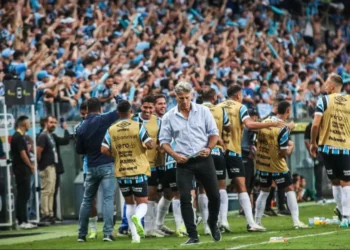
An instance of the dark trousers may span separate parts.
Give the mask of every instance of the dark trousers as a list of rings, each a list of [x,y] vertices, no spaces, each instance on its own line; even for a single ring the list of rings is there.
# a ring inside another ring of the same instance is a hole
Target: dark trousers
[[[58,190],[60,186],[60,174],[56,173],[56,180],[55,189],[54,198],[53,205],[54,217],[57,218],[57,200]]]
[[[278,209],[280,210],[284,210],[286,209],[285,204],[285,189],[278,189],[277,192]],[[271,208],[271,202],[274,198],[276,189],[277,188],[271,187],[269,196],[268,197],[266,202],[266,206],[265,210],[270,210]]]
[[[30,197],[31,187],[31,175],[16,175],[15,177],[17,189],[16,210],[16,217],[20,226],[23,223],[28,223],[27,210],[27,204]]]
[[[253,187],[254,187],[255,173],[254,167],[254,163],[253,159],[249,158],[249,156],[250,152],[244,151],[242,153],[242,158],[245,170],[245,182],[248,194],[250,197]]]
[[[197,239],[198,235],[194,221],[194,217],[191,200],[191,191],[193,188],[193,181],[194,177],[202,184],[206,192],[209,201],[208,206],[209,213],[208,224],[211,225],[216,224],[218,220],[219,209],[220,205],[220,198],[217,178],[214,164],[213,160],[211,156],[206,158],[198,157],[190,160],[184,164],[177,164],[177,169],[176,173],[177,185],[180,194],[181,210],[183,218],[189,237]]]
[[[324,163],[325,162],[316,160],[314,164],[314,168],[315,182],[316,195],[316,199],[319,199],[323,197],[322,190],[322,181],[323,173]]]

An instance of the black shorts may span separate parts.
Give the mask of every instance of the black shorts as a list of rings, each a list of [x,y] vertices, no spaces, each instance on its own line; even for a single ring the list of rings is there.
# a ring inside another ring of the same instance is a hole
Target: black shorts
[[[140,183],[135,183],[137,182],[133,181],[131,183],[123,181],[124,180],[118,180],[119,187],[122,193],[123,197],[129,197],[133,195],[136,197],[142,197],[140,198],[147,197],[148,197],[148,186],[147,181],[144,181]]]
[[[227,151],[225,156],[227,172],[230,179],[238,177],[245,177],[245,170],[243,164],[243,162],[241,156],[233,152],[229,151]]]
[[[332,180],[336,180],[334,179],[345,181],[350,181],[350,155],[341,154],[337,155],[333,154],[328,154],[321,152],[324,162],[327,174],[329,179]]]
[[[154,186],[158,187],[159,183],[160,185],[159,171],[158,167],[152,167],[151,170],[151,175],[152,176],[148,177],[148,186]]]
[[[218,148],[214,148],[211,153],[214,163],[216,171],[217,179],[220,180],[225,180],[226,178],[226,165],[225,156],[222,150]]]
[[[157,169],[158,173],[158,179],[157,192],[161,192],[159,193],[163,192],[163,184],[162,180],[164,179],[165,172],[165,168],[166,167],[162,166],[157,168],[158,170]]]
[[[161,181],[163,189],[168,188],[170,188],[173,192],[177,192],[178,190],[176,180],[176,168],[171,168],[173,169],[167,169],[164,173],[164,175]]]
[[[277,185],[278,189],[283,189],[293,184],[291,175],[289,171],[288,172],[278,173],[272,173],[268,172],[260,171],[257,170],[257,174],[259,177],[260,186],[263,188],[267,188],[271,187],[272,183],[272,181],[275,181],[276,185]]]

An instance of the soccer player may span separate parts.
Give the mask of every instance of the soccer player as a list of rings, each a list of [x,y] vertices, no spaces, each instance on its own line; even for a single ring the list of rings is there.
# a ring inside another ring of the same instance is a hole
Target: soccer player
[[[131,104],[127,101],[123,101],[118,104],[117,110],[120,120],[111,126],[107,131],[101,147],[101,152],[106,155],[114,158],[115,164],[115,173],[121,191],[126,203],[126,213],[130,230],[132,235],[132,243],[140,243],[140,237],[144,237],[144,230],[140,219],[147,213],[147,203],[148,199],[147,184],[147,180],[150,175],[150,166],[146,154],[146,149],[153,149],[153,142],[143,125],[131,119]],[[135,209],[134,199],[137,205]]]
[[[220,201],[220,210],[218,223],[221,231],[224,232],[231,232],[231,230],[227,219],[228,205],[228,197],[226,189],[226,164],[224,154],[225,149],[225,145],[222,139],[222,135],[224,130],[229,133],[230,129],[230,123],[227,111],[222,107],[214,106],[217,101],[217,94],[213,88],[210,88],[203,91],[202,96],[203,101],[203,105],[208,107],[213,115],[217,126],[219,131],[219,140],[217,146],[212,149],[211,154],[213,158],[217,177],[219,185]],[[208,216],[208,199],[202,188],[200,193],[198,197],[198,204],[201,210],[201,212],[205,230],[205,234],[210,234],[209,228],[207,224]]]
[[[89,239],[96,239],[97,237],[97,220],[98,222],[96,203],[96,197],[95,197],[92,203],[92,205],[89,220],[90,234],[88,238]],[[74,133],[75,135],[78,129],[85,119],[87,115],[87,103],[85,100],[80,106],[80,110],[81,122],[77,124],[74,128]],[[84,187],[85,185],[86,175],[88,171],[87,163],[87,159],[85,155],[83,158],[83,163],[84,183]]]
[[[285,157],[292,155],[291,154],[294,148],[293,142],[289,140],[289,130],[286,126],[282,128],[273,127],[261,129],[257,135],[256,169],[259,176],[261,189],[259,196],[256,202],[256,222],[261,226],[261,220],[264,213],[267,198],[269,195],[273,179],[279,189],[285,189],[286,193],[288,206],[290,210],[294,226],[296,229],[301,228],[307,228],[309,227],[299,220],[299,210],[291,175],[288,168]],[[291,105],[288,101],[283,101],[278,104],[277,116],[272,116],[264,120],[263,123],[270,123],[274,121],[284,121],[289,118],[291,111]]]
[[[159,187],[160,185],[163,192],[163,194],[158,202],[156,218],[156,228],[162,232],[167,235],[173,235],[175,232],[169,228],[164,224],[164,220],[167,213],[171,204],[172,198],[173,200],[174,195],[178,194],[176,187],[171,187],[166,179],[164,183],[165,173],[165,154],[160,150],[159,150],[157,159],[156,166],[158,166],[159,180]],[[166,97],[161,94],[155,96],[155,104],[154,115],[160,119],[163,117],[166,112],[166,108],[167,106],[166,101]],[[176,178],[175,183],[176,185]],[[175,217],[175,212],[174,215]]]
[[[175,220],[176,228],[176,229],[175,233],[177,237],[183,237],[187,235],[186,228],[184,224],[184,223],[181,212],[180,195],[178,189],[176,181],[176,162],[172,156],[168,154],[165,154],[165,170],[164,175],[162,179],[162,183],[164,190],[170,189],[171,193],[172,198],[173,196],[172,205],[173,215]],[[175,141],[172,141],[171,145],[174,149],[175,145]]]
[[[147,150],[146,155],[151,167],[151,175],[148,179],[148,202],[147,204],[148,208],[147,213],[144,220],[145,228],[145,236],[150,237],[164,237],[165,234],[161,231],[157,229],[156,224],[157,204],[156,202],[158,198],[157,188],[159,183],[159,173],[158,166],[156,166],[158,154],[158,147],[153,147],[155,148]],[[153,115],[154,110],[155,98],[152,96],[147,96],[142,99],[141,104],[141,112],[133,116],[132,119],[144,125],[149,135],[155,143],[157,143],[159,134],[159,130],[161,125],[161,119],[160,119]]]
[[[349,153],[350,147],[350,129],[348,120],[350,116],[350,95],[339,93],[343,85],[343,80],[339,75],[331,74],[326,81],[326,88],[329,95],[321,97],[318,101],[311,131],[311,140],[310,151],[313,157],[316,157],[317,151],[321,152],[327,172],[328,178],[332,181],[333,187],[333,195],[340,213],[342,214],[342,219],[340,227],[349,227],[350,205],[350,157]],[[316,137],[319,135],[318,147]]]
[[[243,166],[241,148],[241,143],[243,127],[243,124],[249,129],[255,130],[265,128],[283,126],[283,122],[275,120],[264,123],[256,122],[249,116],[247,108],[242,103],[243,98],[242,93],[242,88],[238,85],[234,85],[229,88],[227,92],[229,99],[217,105],[219,107],[225,108],[228,113],[230,124],[230,134],[224,134],[223,138],[227,149],[225,157],[226,159],[226,165],[229,177],[234,180],[239,196],[239,201],[247,220],[247,229],[249,232],[256,231],[265,231],[265,229],[254,221],[251,204],[245,183],[245,170]]]

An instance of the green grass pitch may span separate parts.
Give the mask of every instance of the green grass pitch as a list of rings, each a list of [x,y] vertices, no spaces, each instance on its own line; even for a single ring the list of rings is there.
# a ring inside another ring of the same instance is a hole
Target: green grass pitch
[[[268,231],[263,233],[248,233],[246,230],[245,218],[230,214],[229,221],[234,233],[224,234],[221,242],[213,242],[209,236],[200,235],[201,244],[193,246],[180,246],[187,238],[168,237],[160,239],[152,238],[142,239],[141,244],[131,244],[131,238],[119,238],[114,242],[102,242],[103,235],[101,231],[103,223],[99,223],[98,228],[99,232],[98,239],[82,243],[77,243],[77,225],[65,225],[40,228],[28,231],[20,231],[22,233],[44,233],[39,235],[11,238],[0,237],[0,249],[346,249],[350,249],[350,245],[349,236],[350,230],[338,228],[338,225],[331,225],[315,226],[309,229],[297,230],[293,229],[291,217],[264,217],[262,222]],[[302,204],[300,208],[300,218],[304,223],[308,223],[308,218],[317,216],[320,217],[332,218],[333,214],[334,205],[327,205],[309,204]],[[286,243],[268,243],[269,237],[285,237],[289,239]],[[171,213],[167,218],[166,223],[168,226],[174,228],[174,224]],[[0,235],[18,233],[18,231],[0,231]],[[200,224],[198,233],[203,234],[203,228]]]

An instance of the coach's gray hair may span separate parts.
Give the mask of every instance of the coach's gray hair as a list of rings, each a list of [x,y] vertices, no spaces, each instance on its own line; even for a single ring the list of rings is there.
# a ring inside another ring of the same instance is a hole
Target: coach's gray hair
[[[177,94],[184,93],[188,93],[192,92],[192,86],[189,82],[183,81],[182,81],[177,84],[176,83],[175,89],[175,93]]]

